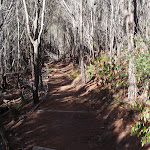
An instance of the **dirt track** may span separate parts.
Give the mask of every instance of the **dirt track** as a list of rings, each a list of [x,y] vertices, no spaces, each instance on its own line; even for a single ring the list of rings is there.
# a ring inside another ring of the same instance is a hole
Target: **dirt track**
[[[79,78],[76,83],[72,83],[72,81],[66,74],[72,71],[72,65],[68,65],[60,63],[54,65],[55,69],[50,73],[55,75],[51,76],[48,81],[49,91],[45,101],[37,108],[33,114],[29,116],[26,120],[11,129],[13,135],[14,150],[20,149],[26,150],[30,150],[34,146],[38,146],[56,149],[57,150],[131,150],[135,150],[146,149],[149,147],[141,148],[140,143],[136,136],[131,137],[129,131],[131,122],[133,121],[130,112],[121,111],[118,107],[108,108],[109,103],[104,100],[100,101],[98,95],[91,94],[91,90],[96,88],[96,85],[93,80],[88,81],[88,83],[84,86],[82,86]],[[111,94],[108,89],[101,89],[102,94],[108,98],[112,99]],[[37,114],[38,110],[42,110],[43,111]],[[43,110],[51,110],[45,112]],[[81,111],[85,113],[79,112]]]

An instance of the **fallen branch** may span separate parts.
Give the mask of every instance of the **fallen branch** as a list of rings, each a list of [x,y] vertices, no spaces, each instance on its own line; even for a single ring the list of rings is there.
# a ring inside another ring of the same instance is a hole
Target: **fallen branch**
[[[34,146],[32,150],[53,150],[55,149],[41,147],[35,146]]]
[[[61,77],[66,76],[70,77],[70,75],[68,74],[57,74],[59,75],[52,74],[47,75],[50,77],[52,76],[55,77]]]
[[[22,120],[26,119],[28,117],[24,115],[22,116],[16,121],[10,125],[6,128],[6,131],[13,127],[14,126],[19,122]]]
[[[87,111],[72,111],[58,110],[38,110],[37,113],[41,113],[50,112],[55,113],[53,112],[58,113],[90,113]]]

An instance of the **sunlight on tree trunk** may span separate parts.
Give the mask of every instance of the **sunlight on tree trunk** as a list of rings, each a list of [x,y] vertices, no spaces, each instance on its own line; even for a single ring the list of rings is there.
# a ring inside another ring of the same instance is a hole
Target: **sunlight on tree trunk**
[[[128,93],[128,99],[131,100],[136,100],[137,94],[136,75],[135,77],[136,73],[135,65],[134,56],[134,15],[132,11],[133,7],[132,5],[132,1],[130,0],[128,5],[128,9],[129,15],[127,19],[127,27],[126,25],[127,30],[128,42],[129,58],[129,66],[128,70],[129,78],[128,84],[129,82]]]
[[[23,0],[24,8],[25,10],[26,22],[28,35],[30,40],[33,45],[34,51],[34,62],[33,60],[34,66],[34,83],[32,91],[33,91],[33,97],[34,103],[38,103],[39,101],[38,93],[39,87],[39,68],[40,70],[39,65],[39,48],[40,40],[43,28],[44,15],[45,7],[45,0],[43,0],[43,6],[41,16],[41,28],[38,34],[38,24],[39,14],[38,14],[39,12],[36,0],[35,2],[36,6],[36,15],[35,19],[33,23],[34,29],[34,38],[31,37],[31,34],[29,24],[29,17],[26,4],[25,0]]]

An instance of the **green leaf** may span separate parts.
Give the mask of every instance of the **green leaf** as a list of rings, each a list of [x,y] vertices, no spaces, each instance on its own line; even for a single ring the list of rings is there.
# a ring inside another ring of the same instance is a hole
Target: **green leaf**
[[[125,73],[122,73],[122,78],[126,77],[125,76]]]
[[[136,127],[137,129],[140,123],[138,122],[136,122]]]
[[[146,127],[144,125],[143,130],[144,133],[146,131]]]
[[[111,79],[113,74],[111,72],[110,77]]]
[[[147,100],[146,104],[149,105],[150,105],[150,100]]]
[[[131,129],[131,137],[133,135],[135,128],[133,126]]]
[[[146,131],[144,137],[149,137],[150,135],[148,131],[146,134]]]
[[[150,141],[150,137],[147,137],[147,143],[149,143]]]
[[[139,129],[137,133],[137,136],[140,137],[140,136],[143,132],[143,131]]]
[[[140,111],[141,108],[140,105],[137,105],[137,107]]]
[[[146,115],[147,120],[148,118],[149,120],[150,115],[148,112]]]
[[[111,85],[111,89],[113,89],[113,85]]]
[[[145,137],[143,141],[142,139],[142,148],[146,142],[146,141]]]

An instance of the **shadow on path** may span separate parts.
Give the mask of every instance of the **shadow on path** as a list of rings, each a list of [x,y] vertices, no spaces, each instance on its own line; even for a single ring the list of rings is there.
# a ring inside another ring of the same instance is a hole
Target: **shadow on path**
[[[11,130],[15,137],[14,141],[15,143],[15,149],[31,150],[33,146],[38,146],[56,149],[57,150],[148,150],[148,145],[143,148],[141,147],[139,139],[135,136],[130,136],[130,131],[132,123],[134,123],[134,114],[130,111],[120,109],[119,105],[117,106],[109,106],[114,99],[111,92],[107,89],[101,88],[100,93],[95,93],[94,90],[88,91],[88,88],[94,85],[94,80],[90,81],[87,85],[83,86],[76,90],[75,87],[71,86],[72,80],[65,76],[57,77],[54,76],[49,79],[49,92],[47,96],[46,100],[37,110],[48,110],[81,111],[85,111],[88,113],[79,113],[73,112],[69,113],[51,112],[47,112],[38,114],[36,109],[35,113],[19,125],[11,129]],[[53,67],[60,70],[53,71],[53,74],[66,74],[66,69],[68,72],[72,69],[72,65],[65,65],[60,62],[56,64]]]

